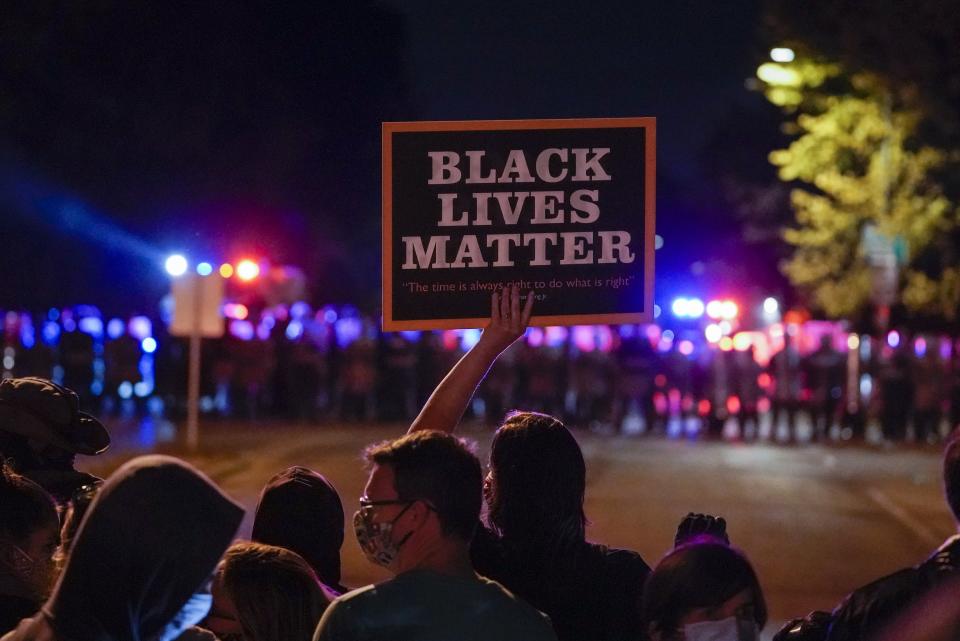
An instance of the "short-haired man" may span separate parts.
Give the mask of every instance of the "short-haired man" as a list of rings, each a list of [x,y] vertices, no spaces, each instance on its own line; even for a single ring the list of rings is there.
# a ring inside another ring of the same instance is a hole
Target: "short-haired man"
[[[388,568],[395,576],[390,580],[353,591],[335,600],[322,617],[313,641],[405,640],[497,639],[503,641],[556,641],[547,617],[519,600],[495,582],[476,575],[470,563],[469,544],[478,522],[482,498],[482,472],[478,459],[459,438],[441,432],[421,431],[369,447],[364,454],[372,468],[354,523],[358,541],[369,561]]]

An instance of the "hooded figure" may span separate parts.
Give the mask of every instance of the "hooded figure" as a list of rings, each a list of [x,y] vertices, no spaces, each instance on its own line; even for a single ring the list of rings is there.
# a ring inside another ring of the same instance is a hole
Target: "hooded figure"
[[[133,460],[118,469],[106,482],[82,521],[67,564],[52,595],[35,618],[26,620],[2,641],[167,641],[203,617],[210,605],[209,578],[240,524],[244,510],[224,495],[209,479],[184,462],[165,456],[145,456]]]
[[[335,488],[321,475],[305,467],[293,466],[274,476],[263,489],[255,516],[251,537],[253,541],[286,548],[295,552],[306,560],[324,584],[339,594],[349,591],[340,584],[341,572],[340,551],[344,538],[344,513],[341,500]]]

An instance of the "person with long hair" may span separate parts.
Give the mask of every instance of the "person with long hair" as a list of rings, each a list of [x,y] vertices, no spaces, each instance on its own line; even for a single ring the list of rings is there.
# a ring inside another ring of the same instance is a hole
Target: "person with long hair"
[[[244,641],[310,641],[318,622],[331,599],[325,591],[310,565],[299,555],[285,548],[252,542],[237,542],[229,548],[218,570],[223,589],[233,604]]]
[[[613,549],[586,540],[587,519],[583,508],[586,485],[586,466],[579,444],[560,419],[546,414],[521,411],[509,413],[493,438],[484,489],[487,512],[485,527],[479,527],[471,545],[471,556],[477,572],[495,580],[549,616],[560,641],[637,639],[642,635],[639,607],[643,584],[650,568],[636,552]],[[428,429],[453,432],[477,387],[497,357],[523,335],[530,320],[534,295],[531,291],[521,311],[519,288],[508,286],[491,297],[491,319],[477,343],[442,380],[412,425],[409,432]]]

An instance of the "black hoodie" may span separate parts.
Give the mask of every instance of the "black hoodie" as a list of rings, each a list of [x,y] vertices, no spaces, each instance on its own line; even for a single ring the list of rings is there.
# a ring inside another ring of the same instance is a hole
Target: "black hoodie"
[[[131,461],[116,471],[106,482],[89,509],[78,532],[67,564],[41,615],[53,630],[56,641],[147,641],[157,636],[210,575],[238,529],[244,510],[224,495],[208,478],[181,460],[164,456],[144,456]],[[37,618],[31,623],[24,623],[4,641],[29,641],[48,637]]]
[[[341,500],[335,488],[321,475],[305,467],[295,466],[287,469],[270,479],[262,491],[253,526],[251,537],[254,541],[286,548],[297,553],[311,565],[320,580],[338,594],[344,593],[347,589],[340,585],[341,572],[340,549],[344,540],[344,513]]]

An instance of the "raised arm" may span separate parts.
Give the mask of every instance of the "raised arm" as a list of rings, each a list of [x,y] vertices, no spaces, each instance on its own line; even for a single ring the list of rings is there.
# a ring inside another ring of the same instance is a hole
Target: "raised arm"
[[[529,293],[521,312],[519,287],[504,287],[502,294],[494,292],[491,297],[491,317],[478,342],[454,366],[436,388],[410,427],[407,433],[426,429],[452,432],[462,417],[476,389],[498,356],[524,334],[532,312],[533,292]]]

